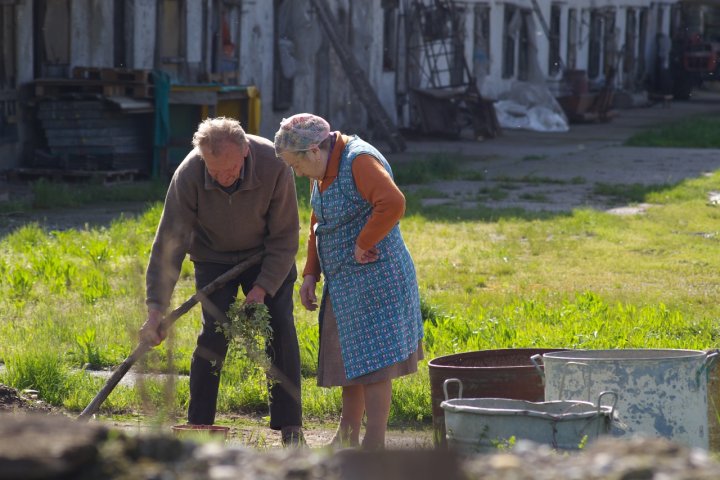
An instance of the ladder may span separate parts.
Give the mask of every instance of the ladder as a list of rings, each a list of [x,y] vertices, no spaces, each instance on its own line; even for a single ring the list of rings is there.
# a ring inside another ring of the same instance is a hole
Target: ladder
[[[384,136],[393,153],[405,151],[406,147],[404,139],[384,108],[372,87],[365,73],[361,68],[353,54],[336,29],[337,22],[332,13],[326,0],[310,0],[315,10],[322,27],[336,53],[347,76],[357,95],[367,110],[369,116],[377,126],[376,130]]]

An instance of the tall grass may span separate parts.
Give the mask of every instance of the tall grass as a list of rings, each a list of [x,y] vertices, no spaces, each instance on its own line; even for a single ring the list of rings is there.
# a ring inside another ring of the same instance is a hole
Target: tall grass
[[[112,185],[105,185],[101,183],[91,184],[85,184],[81,186],[49,181],[42,178],[32,185],[33,200],[32,207],[44,209],[64,207],[75,207],[100,202],[129,201],[136,202],[153,202],[163,199],[167,186],[163,181],[156,181],[134,182],[129,184],[123,183]]]
[[[417,267],[425,326],[425,356],[418,373],[393,383],[392,422],[426,421],[431,417],[427,361],[435,356],[480,349],[532,347],[592,348],[677,348],[704,349],[717,346],[720,280],[717,270],[719,208],[706,202],[708,192],[720,189],[719,174],[639,192],[638,199],[655,205],[644,216],[620,217],[586,209],[560,215],[533,215],[518,211],[424,209],[416,204],[402,223],[402,230]],[[19,388],[36,388],[44,399],[74,411],[83,409],[104,383],[81,368],[107,368],[119,364],[135,347],[137,329],[144,320],[144,272],[161,205],[153,204],[138,218],[122,218],[105,227],[51,232],[31,223],[0,239],[0,358],[6,365],[0,380]],[[188,399],[187,377],[181,377],[171,384],[159,379],[147,379],[141,388],[119,385],[103,405],[103,413],[147,412],[163,416],[183,415]],[[295,313],[301,348],[305,416],[323,419],[339,415],[340,390],[316,387],[318,338],[316,313],[306,312],[297,302]],[[267,390],[262,372],[241,356],[228,359],[221,375],[219,412],[267,412]],[[137,368],[165,373],[172,357],[171,373],[187,374],[200,322],[198,307],[180,319],[172,330],[173,339],[154,349]],[[172,304],[176,306],[194,292],[192,263],[185,262]],[[309,216],[307,182],[297,181],[304,232]],[[302,269],[306,252],[302,241],[297,266]]]
[[[626,145],[633,146],[705,148],[720,148],[720,137],[717,133],[720,129],[720,119],[713,117],[700,117],[685,120],[668,125],[635,134],[626,141]]]

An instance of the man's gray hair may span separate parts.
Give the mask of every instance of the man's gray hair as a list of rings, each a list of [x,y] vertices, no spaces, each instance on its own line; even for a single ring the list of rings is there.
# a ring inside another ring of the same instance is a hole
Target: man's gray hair
[[[247,145],[248,141],[244,130],[237,120],[229,117],[217,117],[215,118],[207,118],[200,123],[197,130],[193,136],[192,143],[195,148],[209,148],[210,152],[214,155],[218,154],[219,149],[222,144],[228,142],[234,143],[241,147]]]

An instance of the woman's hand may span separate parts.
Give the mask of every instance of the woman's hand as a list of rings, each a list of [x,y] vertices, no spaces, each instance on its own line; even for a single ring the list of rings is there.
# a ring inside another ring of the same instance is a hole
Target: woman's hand
[[[303,283],[300,289],[300,299],[302,304],[307,310],[312,311],[316,310],[318,308],[317,301],[317,297],[315,292],[316,288],[317,281],[315,277],[311,275],[306,275],[304,278]]]
[[[357,262],[363,264],[371,263],[377,261],[379,257],[378,251],[376,247],[373,247],[367,250],[365,250],[356,245],[354,253],[354,257]]]

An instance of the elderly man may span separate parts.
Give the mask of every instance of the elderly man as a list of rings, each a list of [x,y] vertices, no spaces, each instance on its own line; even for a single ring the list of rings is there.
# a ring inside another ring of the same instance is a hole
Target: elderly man
[[[190,374],[190,400],[188,418],[190,424],[214,424],[219,384],[219,374],[228,349],[228,340],[216,330],[216,322],[224,316],[241,287],[247,302],[265,303],[269,309],[273,337],[267,351],[280,378],[270,386],[270,428],[282,431],[283,445],[303,445],[300,397],[300,364],[298,343],[293,314],[293,285],[296,279],[295,257],[298,247],[299,223],[293,171],[275,156],[273,143],[263,138],[246,134],[237,120],[220,117],[203,120],[193,138],[193,149],[181,163],[173,175],[167,194],[162,215],[153,244],[146,277],[148,316],[140,331],[140,339],[157,346],[166,336],[161,326],[162,317],[168,307],[186,253],[194,264],[196,287],[200,289],[241,261],[259,252],[263,252],[262,263],[250,268],[210,296],[202,310],[202,327],[192,359]]]

